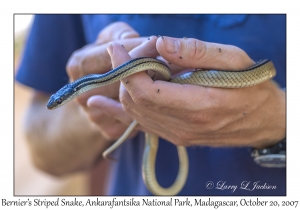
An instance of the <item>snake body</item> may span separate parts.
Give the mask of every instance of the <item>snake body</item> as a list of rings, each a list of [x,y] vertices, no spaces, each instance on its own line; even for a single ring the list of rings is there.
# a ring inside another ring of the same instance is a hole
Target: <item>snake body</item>
[[[50,97],[47,106],[48,109],[54,109],[63,105],[83,93],[92,89],[104,86],[118,81],[128,76],[142,71],[151,70],[157,71],[168,81],[173,83],[198,85],[210,87],[233,88],[239,88],[246,87],[258,84],[270,79],[276,75],[276,71],[272,62],[268,60],[261,60],[251,67],[240,71],[199,70],[182,74],[171,79],[170,69],[163,61],[153,58],[142,57],[131,60],[104,74],[95,74],[87,75],[71,83],[66,85]],[[185,147],[181,146],[177,146],[179,158],[179,172],[173,185],[168,188],[164,188],[160,186],[156,179],[155,168],[155,163],[158,146],[158,136],[146,133],[145,136],[146,141],[144,150],[142,171],[144,181],[149,191],[156,195],[175,195],[179,193],[185,184],[188,174],[188,169],[189,165],[187,152]],[[104,152],[102,156],[106,157],[123,142],[138,123],[134,120],[129,127],[118,141]]]

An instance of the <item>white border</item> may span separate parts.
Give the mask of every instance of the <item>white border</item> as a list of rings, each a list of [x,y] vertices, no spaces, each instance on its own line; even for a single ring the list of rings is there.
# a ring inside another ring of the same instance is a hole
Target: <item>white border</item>
[[[0,191],[0,199],[17,200],[21,200],[34,199],[34,197],[13,197],[13,108],[13,18],[13,13],[51,13],[55,10],[55,13],[167,13],[165,12],[174,13],[287,13],[287,70],[287,130],[288,144],[287,193],[287,197],[260,197],[260,200],[276,200],[279,202],[283,200],[299,200],[299,194],[300,184],[299,179],[300,175],[299,162],[299,127],[300,111],[299,107],[300,88],[298,87],[300,75],[299,60],[299,13],[296,1],[294,3],[274,0],[262,1],[253,0],[249,1],[179,1],[163,1],[159,0],[145,1],[87,1],[59,1],[55,0],[49,1],[7,1],[3,0],[1,4],[1,33],[0,38],[1,53],[0,90],[1,102],[0,117],[1,143],[0,152],[1,156],[0,161],[1,168]],[[213,200],[239,200],[244,197],[212,197]],[[55,197],[40,197],[40,199],[55,200]],[[66,197],[66,199],[72,200],[74,197]],[[105,200],[112,197],[99,198]],[[82,201],[89,197],[82,197]],[[22,207],[24,208],[32,209],[32,207]],[[55,209],[62,209],[65,207],[59,207]],[[160,199],[167,199],[167,197],[163,197]],[[208,199],[208,197],[203,197],[203,199]],[[140,197],[136,199],[141,199],[144,197]],[[17,207],[10,207],[14,209]]]

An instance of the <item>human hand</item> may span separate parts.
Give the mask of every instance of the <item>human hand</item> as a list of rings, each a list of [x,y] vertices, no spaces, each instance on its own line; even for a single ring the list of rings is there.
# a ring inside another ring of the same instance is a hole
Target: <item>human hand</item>
[[[70,58],[67,65],[67,72],[71,81],[73,81],[88,74],[100,74],[108,72],[112,67],[111,60],[106,50],[108,42],[117,40],[129,51],[143,42],[147,38],[136,38],[139,36],[137,32],[125,23],[121,22],[116,22],[103,29],[99,34],[95,43],[86,46],[74,52]],[[106,139],[113,140],[117,139],[125,130],[127,126],[105,114],[106,108],[114,110],[113,107],[110,107],[111,101],[118,100],[119,96],[119,83],[115,83],[110,85],[89,91],[76,98],[78,102],[90,120],[96,124],[102,134]],[[101,109],[92,106],[88,106],[87,101],[93,95],[102,105]]]
[[[281,140],[285,137],[285,93],[278,88],[270,81],[251,87],[237,89],[211,88],[192,85],[183,85],[159,81],[153,81],[146,73],[142,72],[123,79],[120,89],[120,99],[124,109],[127,114],[138,121],[142,130],[153,132],[177,145],[232,146],[250,146],[259,148],[272,145]],[[254,63],[244,51],[233,46],[205,42],[189,38],[179,39],[167,37],[157,39],[156,47],[160,55],[170,63],[170,67],[175,65],[180,66],[182,70],[193,68],[228,70],[241,70],[253,65]],[[123,62],[130,58],[123,49],[114,44],[112,60],[124,58]],[[125,81],[130,81],[126,85]]]

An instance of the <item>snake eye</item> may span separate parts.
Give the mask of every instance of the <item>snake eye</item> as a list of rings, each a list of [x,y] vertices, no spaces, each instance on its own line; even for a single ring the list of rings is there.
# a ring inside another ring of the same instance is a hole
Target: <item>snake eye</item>
[[[57,101],[58,104],[61,104],[63,100],[62,98],[59,98]]]

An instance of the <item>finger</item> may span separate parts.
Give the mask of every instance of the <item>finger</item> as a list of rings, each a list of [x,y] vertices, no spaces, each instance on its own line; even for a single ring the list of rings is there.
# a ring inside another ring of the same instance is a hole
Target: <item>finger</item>
[[[172,63],[161,56],[158,56],[157,59],[164,61],[166,65],[168,65],[170,69],[172,77],[174,77],[178,75],[178,74],[182,74],[186,72],[190,72],[194,69],[189,69],[176,65],[173,63]]]
[[[108,47],[107,49],[109,53],[112,60],[113,67],[116,67],[128,61],[132,58],[147,56],[148,57],[155,57],[159,54],[158,53],[155,47],[156,39],[156,37],[151,37],[151,38],[131,51],[129,56],[127,52],[120,44],[116,43],[111,43]],[[143,79],[147,81],[147,83],[151,83],[153,82],[151,78],[144,72],[141,72],[127,77],[121,80],[124,84],[128,84],[130,79],[135,77],[139,75],[142,75]]]
[[[171,102],[174,106],[181,106],[189,101],[189,96],[182,94],[186,91],[191,91],[195,92],[194,94],[200,96],[196,98],[200,98],[205,93],[198,90],[192,90],[192,88],[184,85],[180,85],[181,91],[173,91],[178,88],[178,84],[169,83],[162,81],[153,81],[145,72],[141,72],[129,76],[121,80],[123,84],[120,87],[120,100],[122,104],[122,100],[126,100],[126,89],[129,93],[134,102],[138,105],[145,106],[154,110],[158,109],[164,105],[168,108]],[[155,45],[156,41],[156,37],[151,37],[150,39],[130,52],[131,57],[141,56],[152,56],[157,55],[156,47]],[[117,66],[131,59],[131,58],[124,48],[116,43],[111,43],[108,49],[110,53],[112,60],[114,66]],[[182,97],[176,97],[176,95],[180,95]],[[175,96],[170,98],[170,95]],[[126,87],[124,90],[124,86]]]
[[[100,121],[98,124],[100,129],[105,136],[110,137],[110,139],[117,139],[125,132],[128,127],[132,122],[132,118],[125,113],[122,108],[122,105],[118,102],[110,98],[107,98],[103,96],[94,96],[90,97],[87,103],[89,108],[100,110],[104,113],[106,118],[102,118],[98,116],[98,121]],[[135,132],[130,133],[130,138],[136,135],[136,131],[140,126],[135,129]]]
[[[119,98],[119,90],[120,82],[116,82],[114,83],[113,83],[104,87],[96,88],[82,94],[78,97],[77,96],[77,101],[78,101],[80,105],[85,106],[87,105],[87,101],[91,96],[96,95],[102,95],[110,98],[117,99]]]
[[[93,96],[88,99],[87,103],[88,107],[95,108],[101,110],[111,117],[112,118],[119,120],[121,122],[126,125],[130,125],[131,121],[132,123],[132,118],[127,115],[123,110],[121,103],[110,98],[104,97],[105,96],[96,95],[98,96]]]
[[[125,49],[118,44],[117,43],[113,43],[108,47],[108,51],[112,59],[112,62],[114,67],[118,66],[131,59],[131,58],[145,56],[156,57],[158,54],[155,48],[156,39],[158,38],[154,37],[150,37],[150,39],[130,52],[130,56],[126,51]],[[122,79],[122,81],[125,85],[129,85],[130,87],[130,82],[128,81],[135,81],[134,77],[135,78],[138,74],[140,76],[138,76],[141,80],[141,81],[145,80],[147,84],[149,84],[153,83],[152,79],[144,72],[140,72]],[[120,96],[122,99],[122,95],[126,95],[127,91],[123,86],[121,89],[120,87]],[[133,86],[135,86],[134,83]],[[143,79],[140,78],[142,77]]]
[[[156,58],[165,62],[166,65],[169,66],[171,73],[173,76],[180,72],[182,73],[182,70],[186,68],[184,68],[171,63],[165,59],[161,56],[159,54],[156,48],[156,44],[157,38],[156,36],[150,36],[147,41],[145,41],[140,45],[129,52],[129,56],[130,54],[131,58],[146,57],[151,57]],[[156,74],[156,72],[149,70],[151,71],[147,71],[147,73],[151,78],[151,74]],[[164,78],[159,76],[161,75],[156,75],[156,77],[155,78],[159,80]]]
[[[155,57],[159,55],[156,49],[155,43],[156,43],[157,38],[154,36],[147,38],[147,41],[145,38],[143,41],[139,46],[137,46],[132,50],[128,53],[128,50],[121,41],[116,42],[112,42],[107,45],[107,50],[109,54],[112,61],[112,65],[114,68],[133,58],[142,57]]]
[[[114,23],[109,25],[102,30],[101,31],[98,36],[96,42],[96,44],[101,44],[116,40],[131,38],[139,37],[139,35],[132,27],[127,24],[123,22],[116,22]]]
[[[101,110],[97,109],[93,107],[87,107],[89,108],[84,108],[90,120],[94,122],[97,126],[102,127],[102,125],[107,124],[112,124],[116,122],[116,119],[114,119],[110,117],[104,112]]]
[[[171,142],[176,145],[183,145],[187,146],[189,144],[186,142],[182,141],[179,137],[174,134],[176,132],[171,132],[175,130],[178,131],[178,127],[177,127],[173,129],[173,125],[172,128],[167,125],[162,125],[160,122],[167,120],[162,117],[161,119],[163,120],[152,120],[157,118],[153,117],[155,115],[153,115],[148,118],[143,115],[143,116],[138,114],[132,110],[126,110],[128,114],[139,122],[139,129],[145,132],[154,134],[159,136]],[[153,114],[157,114],[158,113],[153,112]]]
[[[108,44],[103,44],[105,45],[91,46],[85,47],[81,49],[74,52],[70,58],[67,64],[67,72],[72,81],[73,81],[88,74],[106,73],[108,71],[112,68],[111,60],[106,48],[107,48]],[[137,46],[143,43],[148,38],[145,37],[141,38],[135,38],[117,41],[124,46],[127,51],[131,50]]]
[[[227,45],[202,41],[192,38],[175,38],[164,36],[158,39],[156,44],[158,52],[168,61],[177,65],[187,68],[217,69],[218,70],[241,70],[253,65],[254,63],[244,51],[237,47],[231,45]]]
[[[156,48],[156,44],[157,38],[156,36],[151,36],[146,39],[148,40],[144,40],[142,44],[138,46],[131,51],[129,53],[130,57],[134,58],[141,57],[155,57],[159,56],[159,54]]]
[[[121,80],[122,84],[120,86],[120,100],[124,106],[123,100],[126,100],[127,90],[135,103],[140,104],[139,102],[143,103],[143,98],[151,98],[151,96],[155,91],[155,86],[152,84],[155,82],[160,82],[158,81],[154,81],[144,72],[140,72],[129,76]],[[153,36],[147,41],[130,52],[130,56],[133,58],[147,56],[151,57],[155,57],[159,54],[156,49],[156,43],[157,37]],[[125,51],[121,49],[115,51],[111,56],[114,63],[123,56],[127,56]],[[115,49],[120,48],[118,45],[114,45]],[[123,62],[128,60],[129,56],[123,61]],[[142,96],[142,100],[140,97],[138,96]],[[136,101],[140,99],[142,101]],[[119,62],[122,63],[122,61]]]
[[[95,124],[99,129],[101,133],[106,139],[115,140],[119,138],[124,132],[126,130],[128,126],[121,122],[117,119],[114,118],[105,111],[105,109],[99,109],[97,106],[91,105],[87,108],[87,114],[90,120],[95,123]]]
[[[190,126],[184,129],[192,133],[199,128],[199,124],[195,124],[195,119],[201,119],[205,111],[201,111],[200,107],[209,106],[203,102],[203,97],[200,101],[200,98],[195,99],[190,103],[186,100],[178,99],[178,98],[174,100],[170,98],[172,105],[168,104],[167,100],[165,105],[163,102],[155,102],[148,106],[140,105],[134,102],[128,92],[124,94],[122,101],[124,111],[128,114],[135,119],[137,119],[137,116],[148,121],[155,123],[170,131],[174,131],[180,127],[185,124],[190,122]]]

